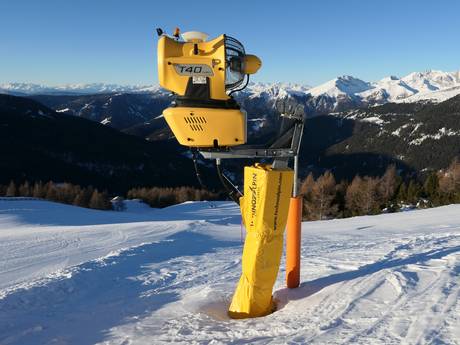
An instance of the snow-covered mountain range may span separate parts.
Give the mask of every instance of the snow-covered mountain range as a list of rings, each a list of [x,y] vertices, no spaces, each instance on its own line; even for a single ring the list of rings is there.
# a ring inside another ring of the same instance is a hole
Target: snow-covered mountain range
[[[289,96],[306,96],[312,99],[317,103],[322,103],[325,110],[337,111],[344,102],[348,103],[368,105],[381,104],[389,102],[413,102],[427,100],[437,102],[445,100],[460,93],[460,71],[448,72],[430,70],[423,72],[414,72],[401,78],[393,76],[386,77],[376,82],[369,82],[350,76],[341,76],[315,87],[304,85],[285,83],[251,83],[244,93],[252,98],[256,97],[281,98]],[[56,86],[50,86],[39,84],[21,83],[0,84],[0,92],[19,95],[56,94],[78,94],[82,95],[108,93],[158,93],[162,91],[158,85],[125,85],[100,83],[84,84],[68,84]]]
[[[101,83],[75,84],[66,84],[54,86],[50,86],[42,84],[26,83],[17,83],[13,82],[9,83],[0,84],[0,93],[4,93],[16,95],[35,95],[39,94],[44,95],[81,95],[94,94],[117,93],[131,93],[160,92],[160,87],[151,85],[125,85]]]
[[[392,76],[383,79],[375,83],[371,83],[369,89],[361,93],[360,96],[367,100],[374,95],[383,95],[382,100],[392,102],[410,102],[429,99],[438,102],[454,96],[460,92],[460,71],[453,72],[433,71],[427,71],[425,72],[415,72],[401,78]],[[457,87],[458,93],[454,94],[448,91]]]

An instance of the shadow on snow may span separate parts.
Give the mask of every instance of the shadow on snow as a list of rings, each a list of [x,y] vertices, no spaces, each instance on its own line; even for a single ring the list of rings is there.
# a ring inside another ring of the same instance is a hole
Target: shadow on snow
[[[240,246],[240,242],[219,241],[205,235],[184,231],[159,242],[145,245],[124,251],[120,255],[85,263],[71,269],[72,274],[71,278],[59,278],[31,288],[19,290],[0,300],[0,344],[25,344],[51,342],[63,343],[86,344],[103,341],[112,327],[127,323],[131,320],[142,318],[178,299],[178,294],[171,285],[175,278],[175,274],[167,274],[163,277],[152,282],[138,279],[136,277],[150,272],[149,265],[184,256],[197,256],[212,252],[219,248]]]
[[[431,250],[423,253],[419,253],[403,258],[399,258],[395,259],[387,258],[378,261],[371,264],[365,265],[356,270],[339,273],[301,283],[298,289],[292,289],[284,288],[279,290],[275,293],[278,300],[279,300],[278,309],[282,309],[290,300],[297,300],[305,298],[317,293],[327,287],[337,283],[348,281],[378,272],[385,269],[389,269],[411,264],[422,264],[433,259],[440,259],[450,254],[460,251],[460,246],[456,246],[452,247],[449,247]]]

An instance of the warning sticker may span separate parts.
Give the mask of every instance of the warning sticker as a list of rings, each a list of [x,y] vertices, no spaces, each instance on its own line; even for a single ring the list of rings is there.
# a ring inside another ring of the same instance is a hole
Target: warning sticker
[[[192,79],[192,83],[195,84],[206,84],[206,77],[202,76],[193,76]]]

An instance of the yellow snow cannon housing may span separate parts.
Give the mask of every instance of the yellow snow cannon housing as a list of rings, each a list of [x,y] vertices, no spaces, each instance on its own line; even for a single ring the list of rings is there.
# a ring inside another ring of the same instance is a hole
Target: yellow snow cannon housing
[[[244,168],[244,195],[240,200],[240,206],[243,222],[247,232],[244,245],[242,260],[242,273],[228,312],[229,317],[236,319],[265,316],[274,311],[275,307],[272,297],[272,289],[277,277],[283,249],[283,238],[287,221],[289,202],[292,190],[294,174],[291,169],[276,170],[270,165],[257,164],[253,166]]]
[[[158,44],[158,72],[160,85],[176,94],[172,106],[163,111],[163,115],[172,131],[180,144],[191,147],[220,147],[233,146],[245,144],[247,139],[246,114],[231,96],[232,92],[237,90],[243,83],[246,76],[257,72],[261,65],[260,59],[253,55],[247,55],[241,43],[230,37],[223,35],[206,42],[207,35],[199,32],[187,32],[182,35],[184,42],[164,34],[160,38]]]

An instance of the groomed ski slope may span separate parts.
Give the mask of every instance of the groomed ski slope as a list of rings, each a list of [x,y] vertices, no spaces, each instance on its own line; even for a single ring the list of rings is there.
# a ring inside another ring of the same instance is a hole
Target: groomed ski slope
[[[151,209],[135,201],[129,201],[125,212],[97,211],[43,201],[42,200],[0,200],[0,344],[161,344],[165,343],[210,344],[460,344],[460,205],[392,214],[316,222],[304,222],[302,228],[302,286],[297,290],[284,289],[284,262],[274,290],[280,309],[268,317],[246,320],[229,320],[225,313],[240,274],[242,245],[239,211],[235,204],[224,202],[187,203],[163,209]]]

